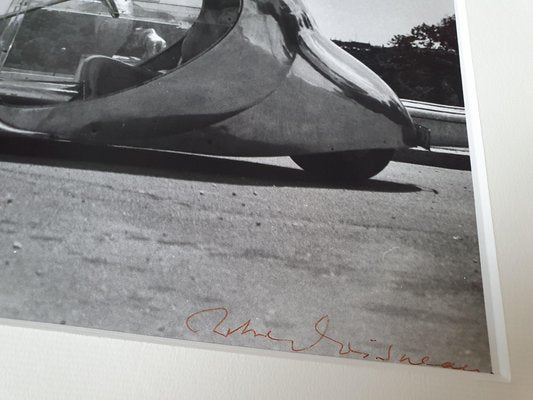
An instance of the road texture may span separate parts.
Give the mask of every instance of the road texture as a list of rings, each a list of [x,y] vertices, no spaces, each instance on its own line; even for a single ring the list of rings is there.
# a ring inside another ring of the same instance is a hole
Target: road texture
[[[80,146],[3,141],[0,159],[0,317],[4,317],[191,340],[370,360],[452,365],[490,372],[490,365],[470,172],[394,162],[375,179],[360,187],[329,184],[309,177],[287,158],[244,160],[122,149],[99,149]],[[186,322],[189,315],[212,308],[217,310],[196,314]]]

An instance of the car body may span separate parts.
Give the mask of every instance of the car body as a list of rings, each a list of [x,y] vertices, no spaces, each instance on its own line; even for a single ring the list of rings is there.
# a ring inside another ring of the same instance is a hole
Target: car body
[[[0,40],[5,52],[18,59],[10,64],[8,55],[0,59],[0,134],[106,145],[129,146],[227,156],[291,156],[301,166],[312,173],[361,181],[384,169],[397,148],[420,146],[429,147],[429,131],[416,125],[398,97],[376,74],[322,35],[301,0],[206,0],[194,7],[145,0],[141,1],[109,0],[38,0],[48,6],[32,11],[24,9],[21,0],[14,0],[6,15]],[[77,33],[68,41],[57,44],[53,39],[37,41],[24,52],[16,38],[32,27],[27,17],[39,11],[46,17],[60,18],[66,12],[73,21],[75,15],[92,15],[96,19],[84,28],[89,41],[97,41],[99,46],[87,47],[88,55],[70,47],[73,42],[78,48],[85,45]],[[145,36],[151,47],[158,41],[158,51],[121,55],[134,33],[149,31]],[[172,6],[196,9],[194,18],[179,20],[172,12]],[[26,63],[25,53],[31,54],[33,66]],[[69,61],[60,65],[61,56]],[[43,51],[41,60],[35,55]],[[56,67],[43,67],[47,63]]]

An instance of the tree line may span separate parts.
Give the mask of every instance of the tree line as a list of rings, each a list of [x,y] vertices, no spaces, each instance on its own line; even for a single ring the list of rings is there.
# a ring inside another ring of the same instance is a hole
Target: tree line
[[[414,27],[408,35],[396,35],[389,41],[388,46],[372,46],[355,42],[340,41],[336,40],[334,42],[370,68],[377,74],[402,98],[459,106],[464,106],[464,102],[459,61],[459,57],[455,16],[450,16],[433,25],[422,24]]]

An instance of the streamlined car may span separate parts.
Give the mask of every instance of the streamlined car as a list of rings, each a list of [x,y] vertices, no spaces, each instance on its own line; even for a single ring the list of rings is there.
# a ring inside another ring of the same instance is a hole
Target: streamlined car
[[[290,156],[300,166],[311,173],[335,179],[365,180],[380,172],[390,161],[396,149],[417,146],[429,148],[429,130],[415,124],[396,94],[373,72],[322,35],[301,0],[13,0],[0,19],[0,134],[106,145],[128,146],[227,156]]]

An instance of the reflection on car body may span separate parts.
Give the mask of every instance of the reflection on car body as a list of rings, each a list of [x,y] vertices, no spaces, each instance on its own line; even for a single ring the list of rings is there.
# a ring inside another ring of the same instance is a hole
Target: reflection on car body
[[[121,7],[117,0],[41,0],[41,6],[28,12],[19,0],[13,0],[9,13],[4,18],[0,40],[7,55],[0,63],[0,117],[2,134],[110,145],[132,146],[219,155],[248,156],[290,156],[303,168],[318,175],[353,180],[367,179],[381,171],[391,159],[395,149],[430,144],[428,131],[416,125],[397,96],[378,76],[319,33],[314,22],[300,0],[203,0],[163,0],[159,2],[136,0]],[[42,38],[39,47],[47,49],[41,59],[23,48],[37,37]]]

